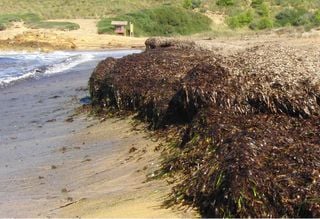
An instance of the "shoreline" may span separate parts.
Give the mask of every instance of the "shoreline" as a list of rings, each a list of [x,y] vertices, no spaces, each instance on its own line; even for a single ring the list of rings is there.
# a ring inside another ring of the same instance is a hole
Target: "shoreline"
[[[152,150],[161,142],[153,142],[143,130],[133,130],[130,119],[106,119],[102,121],[84,114],[75,115],[74,109],[80,106],[79,99],[87,95],[87,81],[92,70],[96,67],[96,62],[90,62],[78,66],[65,73],[37,80],[26,81],[1,90],[0,97],[1,104],[0,111],[3,118],[0,129],[1,146],[0,151],[0,174],[2,179],[0,183],[0,217],[7,217],[96,217],[101,216],[110,217],[128,213],[127,209],[141,209],[134,215],[123,215],[139,217],[182,217],[196,214],[162,208],[163,195],[169,192],[170,188],[163,180],[156,180],[145,183],[147,174],[151,173],[157,169],[160,155]],[[136,151],[128,153],[132,147],[136,147]]]

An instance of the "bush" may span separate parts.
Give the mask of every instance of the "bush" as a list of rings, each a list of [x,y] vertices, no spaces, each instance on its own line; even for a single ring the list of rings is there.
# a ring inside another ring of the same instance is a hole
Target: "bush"
[[[312,20],[312,14],[307,11],[308,10],[302,9],[291,9],[287,8],[277,14],[275,18],[276,18],[277,24],[280,26],[284,26],[291,25],[296,26],[305,25],[311,22]]]
[[[183,5],[183,6],[185,9],[189,9],[192,8],[192,0],[184,0]]]
[[[219,0],[215,3],[219,6],[230,6],[235,4],[235,1],[233,0]]]
[[[0,18],[0,30],[4,30],[7,26],[9,26],[11,22],[23,21],[26,25],[27,26],[33,28],[44,28],[48,29],[53,28],[63,30],[73,30],[78,29],[81,27],[79,25],[74,23],[68,22],[54,22],[42,21],[42,20],[38,15],[30,13],[25,13],[27,14],[11,14],[1,15]]]
[[[202,1],[200,0],[192,0],[192,8],[194,9],[195,8],[199,8],[201,5]]]
[[[200,1],[202,0],[184,0],[183,5],[184,8],[187,9],[192,9],[199,8],[202,2]]]
[[[0,23],[0,31],[5,30],[5,28],[6,28],[4,24]]]
[[[211,20],[207,17],[199,13],[192,12],[183,8],[167,6],[163,6],[156,8],[152,9],[148,9],[124,15],[111,18],[105,18],[98,22],[98,33],[113,33],[113,28],[111,24],[111,20],[125,20],[134,23],[136,36],[162,36],[183,35],[187,35],[209,30],[210,28]]]
[[[239,14],[233,16],[228,19],[228,25],[232,28],[240,28],[249,25],[253,20],[253,16],[251,11],[246,11]]]
[[[265,2],[262,0],[252,0],[251,5],[252,8],[257,8],[263,4]]]
[[[41,20],[39,16],[34,14],[26,13],[28,14],[8,14],[0,15],[0,24],[1,28],[0,29],[3,30],[13,22],[23,21],[27,24],[35,22],[39,22]]]
[[[264,17],[256,21],[254,21],[249,25],[250,29],[257,30],[261,30],[271,28],[273,27],[273,22],[270,18]]]
[[[316,25],[320,25],[320,10],[318,10],[314,13],[313,20],[314,24]]]
[[[269,5],[265,3],[263,3],[261,4],[256,7],[256,13],[261,16],[266,17],[267,17],[271,14],[270,13]]]

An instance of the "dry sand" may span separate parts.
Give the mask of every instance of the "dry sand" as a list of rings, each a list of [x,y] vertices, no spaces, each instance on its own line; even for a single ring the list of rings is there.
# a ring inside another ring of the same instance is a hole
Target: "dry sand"
[[[28,28],[21,22],[14,23],[11,27],[3,31],[0,31],[0,50],[13,50],[22,49],[33,50],[40,49],[44,50],[67,49],[92,50],[115,48],[139,48],[144,47],[145,38],[126,37],[114,35],[98,34],[96,24],[99,20],[91,19],[72,19],[70,20],[53,20],[56,21],[67,21],[76,23],[80,25],[80,29],[69,31],[63,31],[48,29],[32,29]]]
[[[160,180],[146,181],[146,174],[152,174],[159,166],[159,154],[153,150],[160,143],[152,140],[144,131],[131,128],[131,119],[107,119],[103,121],[90,117],[85,114],[74,115],[74,109],[79,106],[79,98],[87,95],[86,87],[89,76],[96,64],[92,62],[75,67],[67,73],[37,80],[25,81],[0,90],[0,112],[1,116],[0,135],[0,217],[147,217],[174,217],[197,216],[191,212],[176,211],[161,207],[162,203],[170,189],[166,182]],[[128,152],[133,146],[138,149],[132,153]]]
[[[21,22],[16,22],[9,28],[0,32],[0,50],[41,50],[45,51],[60,50],[97,50],[115,48],[144,48],[144,43],[147,38],[142,37],[140,38],[119,36],[115,35],[98,34],[96,25],[99,20],[93,19],[64,19],[62,20],[50,20],[53,21],[64,21],[76,23],[80,25],[80,29],[69,31],[63,31],[51,29],[32,29],[28,28]],[[239,33],[232,36],[215,36],[211,33],[197,34],[191,37],[185,36],[176,38],[181,39],[191,39],[196,41],[204,47],[213,50],[226,50],[230,51],[248,47],[263,43],[276,42],[283,44],[299,46],[303,46],[315,44],[319,44],[320,40],[320,30],[315,29],[308,32],[298,28],[281,28],[257,33],[251,32]],[[224,16],[221,14],[207,13],[207,16],[212,20],[214,25],[224,26]],[[216,26],[211,27],[215,30]]]

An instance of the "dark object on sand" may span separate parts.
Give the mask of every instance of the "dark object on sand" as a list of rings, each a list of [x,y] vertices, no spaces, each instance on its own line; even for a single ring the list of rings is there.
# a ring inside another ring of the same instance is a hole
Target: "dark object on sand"
[[[90,105],[92,102],[91,97],[87,96],[85,97],[84,97],[80,99],[80,103],[83,105]]]
[[[47,120],[46,123],[56,122],[58,120],[54,119],[49,119],[51,120]]]
[[[65,122],[73,122],[74,121],[73,117],[70,117],[66,119]]]
[[[130,147],[129,153],[132,153],[138,150],[137,148],[133,147],[131,149]]]
[[[194,45],[189,46],[181,46],[175,42],[161,42],[149,40],[146,51],[117,60],[109,58],[99,64],[90,79],[90,91],[94,106],[127,112],[138,113],[139,118],[149,123],[151,127],[175,139],[175,147],[171,149],[170,154],[163,164],[163,171],[173,173],[177,171],[183,176],[179,184],[174,188],[168,204],[182,203],[197,207],[203,216],[208,217],[320,217],[320,77],[318,73],[320,52],[316,50],[305,51],[273,44],[257,46],[229,56],[206,51],[193,50]]]
[[[56,96],[49,97],[49,99],[56,99],[62,97],[58,95],[54,95]]]

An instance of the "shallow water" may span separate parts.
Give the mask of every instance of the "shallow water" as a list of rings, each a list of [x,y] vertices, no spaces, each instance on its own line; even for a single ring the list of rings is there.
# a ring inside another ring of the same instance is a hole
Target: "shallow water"
[[[87,85],[89,77],[99,60],[110,56],[118,58],[137,51],[108,51],[106,52],[55,52],[50,54],[36,53],[15,53],[1,54],[0,72],[2,82],[7,86],[0,88],[0,213],[0,217],[26,217],[47,216],[52,214],[53,209],[67,202],[68,196],[60,190],[72,187],[73,183],[71,173],[75,172],[73,168],[88,168],[88,172],[93,169],[90,162],[83,162],[89,155],[91,159],[102,159],[98,156],[106,155],[114,149],[114,141],[109,139],[104,139],[103,144],[98,142],[90,147],[81,143],[77,144],[70,142],[72,136],[90,125],[94,121],[88,121],[86,117],[70,122],[65,121],[74,114],[74,109],[81,105],[80,100],[88,95]],[[45,66],[39,76],[35,77],[36,73],[28,78],[28,72],[40,67]],[[63,147],[71,151],[67,153],[60,152]],[[79,169],[79,180],[83,178]],[[61,65],[64,61],[65,65]]]
[[[0,52],[0,87],[4,87],[26,79],[37,79],[55,74],[62,73],[80,64],[92,61],[102,60],[103,59],[111,56],[117,58],[121,57],[128,54],[141,52],[138,50],[119,50],[117,51],[58,51],[49,53],[35,52]]]

